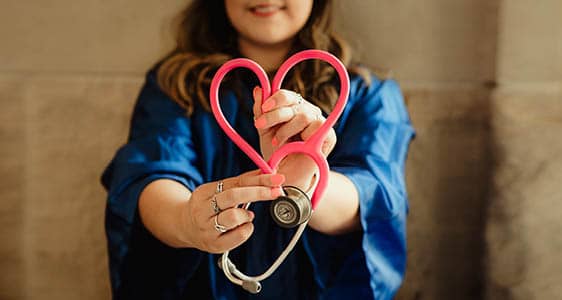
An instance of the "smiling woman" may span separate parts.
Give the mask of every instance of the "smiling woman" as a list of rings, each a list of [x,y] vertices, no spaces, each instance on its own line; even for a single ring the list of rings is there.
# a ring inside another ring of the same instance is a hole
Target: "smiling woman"
[[[313,48],[330,52],[344,63],[340,74],[351,73],[349,99],[335,128],[327,126],[321,142],[322,150],[315,159],[327,158],[329,171],[324,163],[320,184],[325,189],[321,199],[313,198],[316,205],[300,243],[271,277],[262,281],[261,297],[268,299],[285,299],[358,297],[362,299],[391,299],[401,283],[405,267],[405,223],[407,203],[403,174],[406,155],[413,132],[398,85],[392,81],[382,81],[353,64],[346,44],[333,33],[331,25],[331,1],[245,1],[239,0],[213,1],[194,0],[181,16],[176,48],[150,71],[135,107],[128,143],[120,149],[103,174],[103,181],[108,191],[107,235],[109,243],[113,294],[118,298],[184,298],[195,295],[202,298],[248,299],[248,292],[231,283],[217,269],[218,254],[233,250],[231,256],[250,276],[262,273],[280,254],[293,233],[270,218],[270,203],[287,191],[312,194],[318,172],[316,164],[302,154],[290,154],[280,162],[276,174],[263,174],[220,130],[209,109],[209,83],[218,68],[230,58],[249,57],[273,73],[286,58],[299,51]],[[310,141],[334,108],[340,89],[346,90],[332,67],[317,60],[307,60],[298,64],[287,75],[285,85],[271,94],[263,93],[255,78],[243,72],[229,77],[221,87],[221,106],[227,120],[242,137],[267,160],[281,147],[292,141]],[[260,287],[242,285],[247,291],[258,292]],[[239,207],[252,201],[252,212]]]
[[[238,33],[238,46],[241,54],[258,62],[268,71],[276,69],[289,51],[292,46],[293,38],[304,26],[307,21],[313,6],[313,0],[295,0],[270,2],[256,1],[232,0],[226,0],[225,5],[228,18],[232,25]]]
[[[170,97],[187,110],[188,114],[192,112],[194,101],[209,110],[208,93],[212,73],[229,59],[243,56],[239,47],[239,34],[229,20],[225,7],[228,1],[212,1],[208,3],[201,1],[194,1],[180,15],[179,24],[176,36],[176,47],[162,60],[157,69],[158,84]],[[287,56],[303,49],[315,49],[324,50],[334,54],[344,63],[350,72],[360,75],[365,82],[369,84],[370,78],[367,70],[352,62],[352,56],[348,44],[333,31],[331,18],[332,12],[332,1],[314,1],[304,25],[291,40],[289,52],[280,58],[279,51],[267,50],[263,52],[246,54],[268,70],[278,64]],[[330,111],[337,97],[337,92],[332,81],[334,73],[332,68],[317,61],[307,61],[294,67],[293,75],[286,79],[284,87],[297,92],[305,98],[312,101],[325,111]],[[252,6],[249,1],[235,0],[240,2],[235,10],[248,12]],[[280,3],[298,2],[294,6],[299,6],[300,1],[284,1]],[[268,38],[264,36],[257,39],[260,40]],[[253,51],[253,47],[245,51]]]

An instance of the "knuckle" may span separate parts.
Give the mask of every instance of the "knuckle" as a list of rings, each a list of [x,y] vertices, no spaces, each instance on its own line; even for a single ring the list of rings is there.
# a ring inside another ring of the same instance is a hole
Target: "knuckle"
[[[274,120],[282,120],[286,118],[289,114],[290,112],[284,107],[280,109],[277,109],[271,112],[271,119]]]
[[[271,176],[273,176],[269,174],[265,174],[261,176],[260,176],[259,180],[259,184],[263,186],[267,186],[269,185],[271,181]]]
[[[315,128],[320,127],[324,122],[322,120],[318,120],[314,119],[312,122],[312,124],[313,124]]]
[[[304,120],[302,112],[297,112],[293,117],[291,121],[290,122],[294,124],[302,123],[306,120]]]
[[[236,190],[236,188],[232,188],[234,189],[229,189],[223,192],[224,197],[223,203],[227,203],[231,202],[231,198],[232,200],[235,196]]]
[[[266,124],[270,124],[268,123],[272,120],[274,113],[275,115],[275,110],[271,111],[265,112],[259,117],[264,119]]]
[[[298,121],[302,123],[307,124],[308,124],[315,120],[314,119],[311,114],[307,113],[302,113],[297,116],[298,117]]]
[[[271,189],[265,187],[260,189],[259,195],[261,199],[268,199],[272,198],[271,195]]]
[[[302,114],[304,121],[304,123],[309,124],[316,120],[315,119],[312,115],[313,114],[309,114],[306,113]]]
[[[288,103],[290,100],[292,96],[291,92],[287,90],[283,89],[279,91],[278,96],[278,100],[283,103]]]
[[[235,187],[239,187],[244,185],[246,181],[246,176],[240,175],[239,177],[238,175],[234,181],[234,185]]]
[[[315,113],[320,116],[322,116],[322,110],[318,107],[313,105],[313,109],[314,113]]]
[[[281,116],[281,118],[285,119],[289,119],[295,116],[295,111],[290,107],[283,107],[283,108],[278,110]]]
[[[287,139],[287,134],[285,132],[284,127],[280,128],[275,136],[276,140],[280,142],[285,141],[286,137]]]

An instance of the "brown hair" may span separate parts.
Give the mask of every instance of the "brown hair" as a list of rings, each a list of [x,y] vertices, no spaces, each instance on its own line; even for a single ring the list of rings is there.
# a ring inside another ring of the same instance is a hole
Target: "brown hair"
[[[212,76],[223,63],[232,58],[241,56],[237,46],[237,33],[228,20],[223,0],[193,0],[189,6],[179,15],[175,49],[165,56],[158,68],[157,77],[161,89],[186,110],[189,116],[193,111],[195,99],[206,109],[210,110],[208,92]],[[318,49],[330,52],[339,58],[350,71],[361,75],[369,83],[368,73],[365,69],[357,67],[350,67],[351,59],[350,49],[346,42],[333,32],[331,19],[332,11],[332,0],[314,0],[313,7],[309,18],[305,25],[296,36],[289,55],[304,49]],[[307,60],[294,67],[287,77],[283,87],[295,91],[325,111],[330,113],[337,98],[337,86],[336,75],[332,67],[317,60]]]

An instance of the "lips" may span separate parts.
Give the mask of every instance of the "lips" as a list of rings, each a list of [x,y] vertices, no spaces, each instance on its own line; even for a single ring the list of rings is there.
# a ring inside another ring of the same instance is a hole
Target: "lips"
[[[267,17],[273,15],[278,12],[286,8],[283,6],[271,4],[259,4],[254,6],[250,7],[250,10],[254,15],[262,17]]]

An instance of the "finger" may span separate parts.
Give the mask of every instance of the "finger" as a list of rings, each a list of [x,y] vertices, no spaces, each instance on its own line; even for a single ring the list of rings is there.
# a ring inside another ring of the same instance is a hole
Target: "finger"
[[[224,190],[230,187],[231,188],[235,186],[239,186],[238,183],[241,177],[245,177],[258,176],[262,171],[258,169],[256,170],[249,171],[238,176],[228,178],[221,180],[206,183],[201,185],[197,188],[198,192],[202,194],[207,198],[209,198],[216,193],[219,188],[219,183],[222,182],[223,184],[223,190]]]
[[[308,126],[301,132],[300,136],[303,141],[307,141],[309,139],[317,132],[319,128],[323,125],[324,121],[323,117],[320,117],[316,120],[314,120],[308,124]]]
[[[331,128],[326,138],[323,142],[321,147],[321,151],[326,157],[331,153],[335,146],[337,139],[335,133],[336,132],[332,129]]]
[[[267,201],[274,200],[282,194],[282,190],[281,187],[267,187],[256,186],[252,187],[241,187],[229,189],[216,195],[216,199],[218,207],[223,210],[243,204],[251,202],[263,201]]]
[[[254,214],[252,211],[241,208],[232,208],[225,210],[220,213],[216,216],[218,224],[225,226],[227,230],[231,230],[244,223],[251,222],[254,218]],[[214,226],[214,220],[212,220],[213,224]]]
[[[284,183],[286,178],[283,174],[263,174],[255,176],[248,176],[240,177],[237,183],[237,187],[249,187],[254,186],[275,187],[279,187]]]
[[[231,250],[237,247],[246,241],[250,237],[254,230],[254,226],[252,222],[248,222],[239,226],[234,229],[222,234],[217,238],[216,243],[216,248],[219,250],[213,253],[223,253],[226,251]]]
[[[297,112],[292,107],[281,107],[271,111],[264,113],[259,117],[256,120],[254,124],[257,129],[262,130],[268,129],[278,124],[289,121],[294,117]]]
[[[253,89],[252,95],[253,93],[254,103],[253,108],[254,118],[256,119],[260,117],[262,113],[262,108],[261,110],[262,102],[262,91],[261,87],[257,86]]]
[[[206,183],[202,185],[197,188],[197,192],[204,196],[201,198],[211,198],[217,191],[218,186],[219,182],[223,182],[223,190],[231,189],[235,187],[254,186],[262,186],[275,187],[279,186],[285,182],[285,177],[281,174],[261,174],[261,170],[260,169],[249,171],[238,176],[232,177],[217,181]]]
[[[304,129],[301,133],[301,140],[306,141],[312,137],[320,128],[324,124],[325,120],[322,116],[320,119],[315,121],[311,122],[308,127]],[[333,128],[330,128],[328,134],[323,142],[322,147],[322,153],[326,156],[328,156],[334,148],[337,141],[337,137]]]
[[[228,178],[222,181],[223,183],[223,191],[238,187],[264,186],[265,187],[279,187],[284,183],[286,179],[283,174],[261,174],[261,170],[254,170],[240,175],[235,177]]]
[[[297,104],[299,99],[300,98],[298,94],[292,91],[281,89],[275,93],[264,102],[261,106],[262,112],[267,112],[277,108],[291,106]]]
[[[253,171],[251,173],[247,173],[243,174],[232,180],[225,181],[224,186],[224,190],[233,188],[238,187],[261,186],[270,187],[275,187],[279,186],[285,182],[285,177],[281,174],[259,174],[260,170],[257,170],[257,172]]]
[[[309,112],[303,112],[298,114],[292,119],[284,124],[279,126],[272,141],[273,146],[283,145],[287,140],[296,135],[300,133],[309,126],[312,122],[316,120],[316,116]]]

